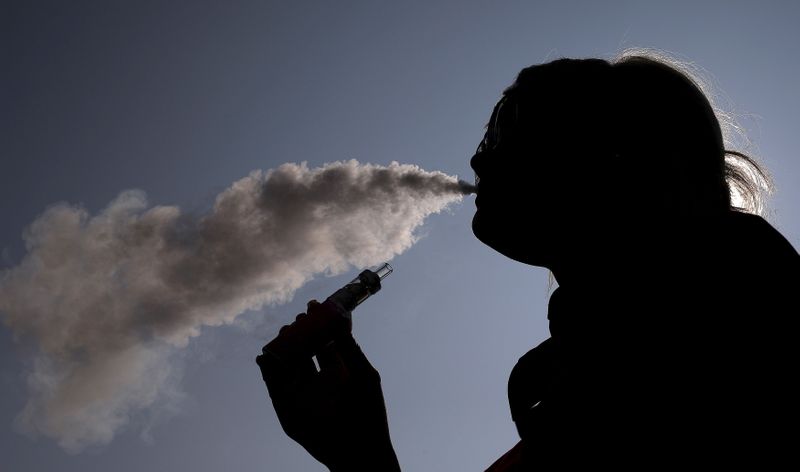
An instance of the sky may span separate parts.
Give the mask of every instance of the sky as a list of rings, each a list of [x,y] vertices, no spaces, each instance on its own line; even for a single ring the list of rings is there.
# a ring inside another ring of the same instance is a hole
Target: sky
[[[151,204],[174,205],[200,215],[209,209],[216,194],[254,170],[305,161],[311,167],[348,159],[383,165],[396,161],[471,179],[470,160],[494,103],[522,67],[561,57],[611,57],[628,47],[651,47],[671,52],[704,68],[730,111],[736,114],[777,185],[767,218],[796,248],[800,246],[800,170],[796,141],[800,96],[797,90],[800,7],[791,2],[579,2],[559,1],[296,2],[291,1],[2,2],[0,30],[4,71],[0,78],[0,268],[12,268],[24,258],[23,230],[57,201],[78,204],[95,214],[126,189],[142,189]],[[395,269],[380,292],[354,312],[354,335],[381,374],[394,446],[404,471],[483,470],[519,440],[507,409],[507,377],[518,358],[547,337],[548,271],[515,263],[479,243],[471,233],[472,197],[442,213],[430,217],[418,231],[419,242],[391,262]],[[34,346],[0,324],[0,471],[169,470],[201,472],[225,470],[305,471],[326,470],[281,431],[254,359],[264,345],[313,298],[324,298],[359,272],[357,267],[337,277],[318,277],[299,289],[291,301],[248,313],[235,324],[203,329],[177,357],[181,367],[178,394],[156,407],[136,412],[108,444],[91,446],[77,454],[64,451],[52,439],[22,434],[14,424],[28,397],[27,380]]]

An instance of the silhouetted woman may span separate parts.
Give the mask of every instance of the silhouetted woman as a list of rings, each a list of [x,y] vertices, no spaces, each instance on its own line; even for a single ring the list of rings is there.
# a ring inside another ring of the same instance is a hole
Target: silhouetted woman
[[[477,193],[473,232],[483,243],[514,260],[549,269],[558,283],[547,308],[551,337],[520,358],[509,379],[509,402],[522,441],[489,468],[493,471],[609,465],[649,469],[655,467],[795,462],[798,390],[795,386],[797,346],[794,318],[799,315],[800,257],[784,237],[757,214],[769,179],[753,159],[726,148],[719,120],[700,86],[676,65],[654,56],[628,54],[612,62],[598,59],[563,59],[523,69],[494,108],[485,135],[470,163],[476,172]],[[332,470],[399,470],[389,437],[379,377],[351,337],[349,322],[315,302],[268,345],[258,360],[283,429]],[[310,358],[317,351],[322,371],[317,373]]]

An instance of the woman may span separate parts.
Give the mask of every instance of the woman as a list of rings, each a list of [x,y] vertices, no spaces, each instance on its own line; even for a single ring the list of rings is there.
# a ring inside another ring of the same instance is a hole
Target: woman
[[[549,269],[558,283],[548,306],[551,337],[519,359],[508,382],[511,412],[522,440],[489,470],[531,470],[537,466],[608,465],[648,466],[701,461],[711,464],[787,460],[795,444],[792,429],[796,423],[795,347],[792,317],[800,313],[793,291],[800,287],[800,257],[783,236],[756,214],[769,179],[747,155],[725,149],[721,124],[699,84],[669,61],[653,56],[629,53],[614,61],[562,59],[524,69],[498,102],[471,165],[476,173],[477,193],[473,232],[483,243],[514,260]],[[332,470],[400,470],[390,442],[379,377],[350,336],[350,323],[326,306],[313,302],[294,324],[284,328],[257,359],[284,431]],[[321,370],[317,374],[310,357],[316,351]]]

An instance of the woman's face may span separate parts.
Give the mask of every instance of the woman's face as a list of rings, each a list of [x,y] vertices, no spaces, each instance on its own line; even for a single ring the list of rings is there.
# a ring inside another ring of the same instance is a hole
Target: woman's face
[[[539,266],[547,266],[546,254],[554,228],[555,219],[552,211],[554,195],[548,181],[553,177],[544,166],[538,169],[524,161],[534,159],[536,156],[525,156],[513,148],[498,147],[494,149],[478,151],[471,159],[471,167],[475,170],[477,184],[476,211],[472,223],[473,232],[479,240],[501,253],[518,261]]]
[[[543,131],[540,136],[534,128],[499,140],[485,139],[470,162],[476,176],[477,185],[476,210],[472,223],[473,232],[479,240],[501,253],[515,260],[536,266],[551,267],[554,261],[567,248],[574,252],[576,245],[580,246],[590,226],[591,214],[597,211],[593,206],[592,183],[582,168],[576,167],[579,157],[567,150],[574,149],[551,132]]]

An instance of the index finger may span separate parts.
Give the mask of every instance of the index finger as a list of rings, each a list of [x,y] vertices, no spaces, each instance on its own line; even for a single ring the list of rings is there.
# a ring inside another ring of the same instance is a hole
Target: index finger
[[[308,314],[299,314],[295,322],[280,329],[278,335],[264,347],[263,351],[268,351],[278,358],[288,361],[299,358],[311,358],[319,350],[327,345],[337,337],[350,332],[352,323],[344,317],[336,306],[329,302],[321,303],[313,300],[308,303]]]

